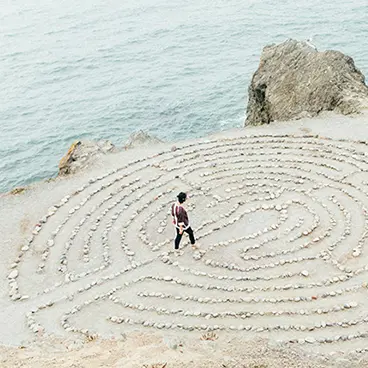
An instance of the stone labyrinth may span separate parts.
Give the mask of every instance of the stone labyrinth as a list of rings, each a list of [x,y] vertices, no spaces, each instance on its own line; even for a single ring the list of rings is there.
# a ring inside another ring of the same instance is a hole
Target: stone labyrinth
[[[367,249],[368,223],[368,152],[366,143],[331,139],[308,135],[262,135],[204,141],[183,146],[131,162],[102,176],[93,178],[49,209],[25,243],[9,274],[9,295],[15,303],[28,303],[30,307],[24,319],[32,332],[57,335],[116,336],[136,329],[170,331],[179,334],[194,334],[199,337],[205,332],[213,332],[221,339],[222,334],[266,337],[286,343],[303,344],[306,349],[322,352],[368,352],[368,256]],[[173,251],[174,228],[171,222],[170,208],[180,190],[189,192],[187,207],[200,249],[195,251],[190,248],[187,236],[183,237],[181,253],[175,255]]]

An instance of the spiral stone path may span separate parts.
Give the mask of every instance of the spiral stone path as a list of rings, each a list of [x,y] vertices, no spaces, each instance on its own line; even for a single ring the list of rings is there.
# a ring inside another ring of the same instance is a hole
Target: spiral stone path
[[[139,329],[197,335],[213,332],[220,340],[222,335],[229,334],[245,337],[264,337],[290,344],[299,344],[309,351],[366,353],[368,348],[368,151],[366,143],[322,138],[313,135],[261,134],[221,139],[211,139],[193,144],[186,144],[146,157],[123,163],[120,167],[81,184],[80,188],[57,201],[39,221],[21,248],[19,255],[10,266],[8,278],[8,291],[15,308],[19,305],[29,306],[23,317],[31,333],[62,336],[111,337]],[[199,246],[199,250],[192,250],[184,236],[179,254],[173,252],[173,229],[169,208],[180,190],[189,193],[187,207]]]

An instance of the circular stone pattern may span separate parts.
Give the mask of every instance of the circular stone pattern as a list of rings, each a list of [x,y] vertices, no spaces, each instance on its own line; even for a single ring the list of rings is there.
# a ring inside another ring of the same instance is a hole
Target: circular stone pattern
[[[213,332],[220,336],[226,333],[268,337],[286,343],[304,344],[306,349],[323,352],[341,351],[362,353],[367,351],[368,323],[367,255],[368,215],[367,178],[368,162],[367,145],[363,142],[339,141],[313,136],[263,135],[202,141],[131,162],[100,177],[92,178],[80,188],[55,204],[35,227],[9,271],[9,296],[16,302],[29,303],[30,309],[26,317],[28,326],[34,333],[59,334],[81,334],[89,337],[118,335],[136,329],[155,329],[175,331],[179,334]],[[200,249],[192,250],[184,236],[179,254],[173,252],[174,227],[171,223],[170,208],[180,190],[189,193],[187,207]]]

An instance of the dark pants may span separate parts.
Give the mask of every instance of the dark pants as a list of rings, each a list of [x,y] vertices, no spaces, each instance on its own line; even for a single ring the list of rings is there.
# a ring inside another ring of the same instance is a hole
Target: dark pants
[[[189,229],[184,230],[189,236],[191,244],[195,244],[195,240],[193,231],[191,227],[187,228]],[[182,237],[182,234],[179,233],[179,229],[177,228],[176,227],[177,235],[175,241],[175,249],[179,249],[179,245]]]

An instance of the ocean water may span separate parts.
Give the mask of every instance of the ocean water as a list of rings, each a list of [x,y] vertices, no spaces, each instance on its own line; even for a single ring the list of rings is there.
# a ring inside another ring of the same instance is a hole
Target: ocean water
[[[244,120],[248,86],[253,73],[257,68],[262,48],[267,44],[281,42],[288,38],[305,39],[313,37],[313,42],[320,50],[337,49],[353,57],[357,67],[368,76],[368,0],[341,1],[321,0],[213,0],[59,0],[3,0],[0,9],[0,192],[56,175],[58,162],[74,139],[108,139],[121,146],[132,132],[143,129],[165,140],[175,140],[203,136],[211,132],[242,126]]]

